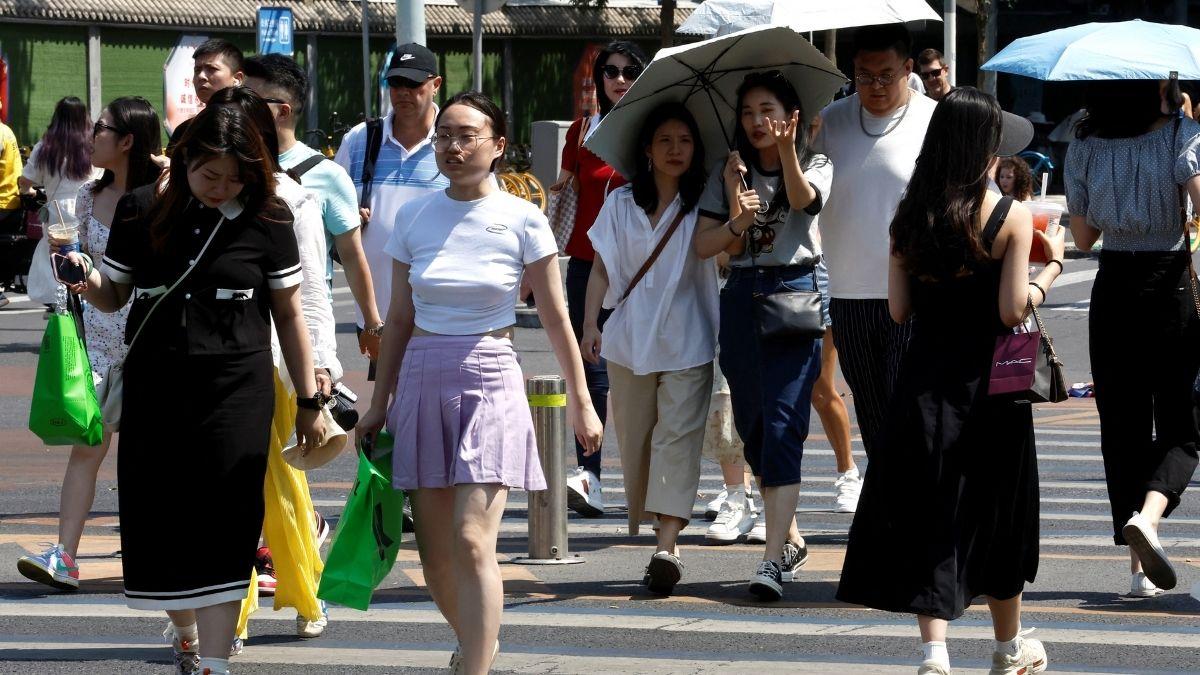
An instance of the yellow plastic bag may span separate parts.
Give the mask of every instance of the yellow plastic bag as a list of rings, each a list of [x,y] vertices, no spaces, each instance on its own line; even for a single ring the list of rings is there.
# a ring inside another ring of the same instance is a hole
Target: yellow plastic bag
[[[287,391],[276,372],[275,383],[276,406],[273,417],[267,470],[264,491],[265,506],[264,531],[266,541],[270,548],[276,574],[277,584],[274,600],[274,610],[292,606],[302,616],[313,621],[321,617],[317,591],[323,566],[315,540],[313,506],[305,473],[292,467],[282,459],[282,450],[288,445],[293,433],[297,407],[294,393]],[[245,640],[249,616],[258,609],[257,584],[252,582],[247,598],[243,600],[237,635]]]

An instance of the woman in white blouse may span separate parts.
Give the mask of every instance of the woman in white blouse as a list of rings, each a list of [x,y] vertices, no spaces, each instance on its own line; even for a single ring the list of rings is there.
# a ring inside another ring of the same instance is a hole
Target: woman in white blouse
[[[697,123],[681,104],[665,104],[651,112],[638,134],[636,171],[631,183],[610,194],[588,235],[597,254],[589,282],[581,347],[584,358],[594,363],[606,358],[628,504],[630,534],[637,534],[642,519],[653,516],[657,521],[657,546],[643,579],[651,593],[669,595],[683,574],[676,544],[680,532],[689,522],[698,487],[703,439],[711,395],[718,326],[718,284],[715,262],[699,258],[691,244],[697,221],[696,207],[705,184],[703,149]],[[597,322],[602,307],[613,310],[601,335]],[[658,256],[640,276],[646,262],[665,239]]]

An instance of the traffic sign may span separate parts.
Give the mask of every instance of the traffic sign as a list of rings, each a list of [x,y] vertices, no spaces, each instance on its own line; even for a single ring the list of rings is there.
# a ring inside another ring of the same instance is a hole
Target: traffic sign
[[[268,54],[277,53],[292,56],[294,52],[293,19],[292,9],[284,7],[259,7],[257,17],[257,53],[262,54]]]

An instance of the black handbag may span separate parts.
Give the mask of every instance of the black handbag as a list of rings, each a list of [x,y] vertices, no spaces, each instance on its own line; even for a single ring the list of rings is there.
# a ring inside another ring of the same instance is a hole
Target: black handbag
[[[330,401],[327,406],[334,420],[344,429],[353,429],[357,424],[359,417],[354,405],[359,397],[343,383],[337,383],[332,388]]]
[[[759,336],[763,340],[784,338],[803,339],[819,339],[824,336],[825,330],[822,312],[821,296],[819,291],[792,291],[788,290],[766,295],[758,295],[754,297]]]

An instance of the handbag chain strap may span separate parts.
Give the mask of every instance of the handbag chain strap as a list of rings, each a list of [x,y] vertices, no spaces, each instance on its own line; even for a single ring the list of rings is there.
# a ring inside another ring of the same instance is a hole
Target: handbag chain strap
[[[1046,329],[1040,314],[1032,301],[1031,293],[1027,298],[1027,306],[1034,319],[1039,331],[1044,350],[1052,363],[1061,365],[1062,363],[1056,352],[1053,345],[1053,341]]]
[[[157,308],[161,305],[168,295],[178,287],[197,266],[211,243],[220,227],[226,221],[223,215],[216,225],[198,254],[194,257],[195,263],[190,265],[182,274],[157,300],[140,323],[129,344],[126,354],[130,352],[144,328]]]

